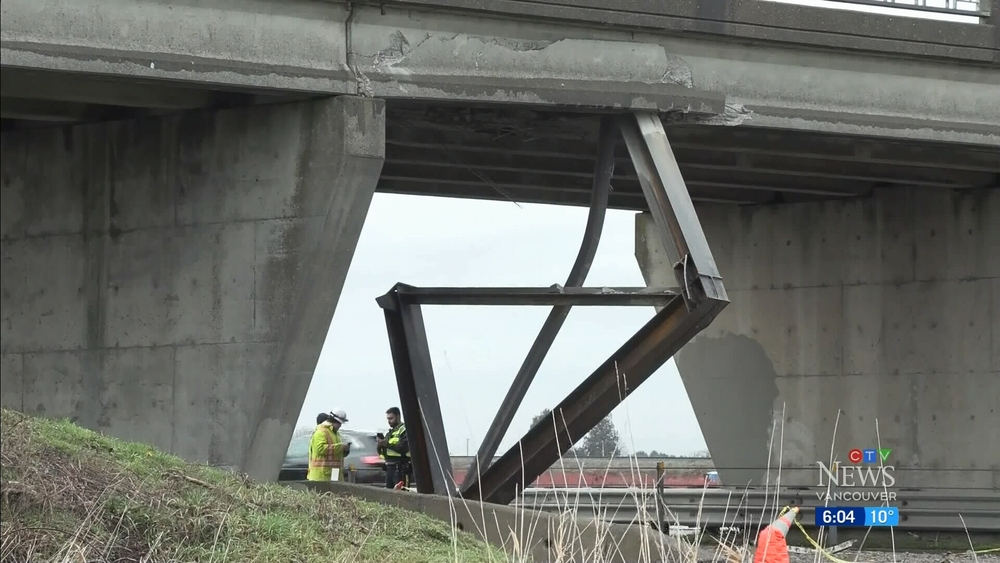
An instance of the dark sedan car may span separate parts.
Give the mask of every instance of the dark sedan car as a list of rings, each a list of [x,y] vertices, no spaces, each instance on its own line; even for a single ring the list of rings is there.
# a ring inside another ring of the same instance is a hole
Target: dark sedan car
[[[385,466],[377,451],[377,439],[375,434],[343,429],[339,433],[343,441],[351,443],[351,448],[348,456],[344,459],[345,472],[353,466],[354,474],[352,480],[358,483],[385,485]],[[279,476],[279,481],[292,481],[305,480],[308,470],[308,449],[312,434],[306,434],[301,436],[293,437],[289,445]]]

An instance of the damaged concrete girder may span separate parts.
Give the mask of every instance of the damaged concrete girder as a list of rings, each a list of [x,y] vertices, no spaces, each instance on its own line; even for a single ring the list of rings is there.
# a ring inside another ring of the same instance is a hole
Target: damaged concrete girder
[[[675,152],[698,151],[726,152],[826,160],[843,163],[885,164],[1000,173],[1000,150],[968,144],[917,142],[907,139],[892,140],[833,134],[821,135],[804,131],[779,130],[757,127],[715,127],[698,124],[664,123]],[[513,119],[498,112],[470,112],[471,123],[440,123],[437,115],[426,110],[397,106],[387,107],[387,143],[390,153],[398,151],[397,147],[409,149],[432,148],[442,153],[468,154],[472,158],[492,158],[494,152],[517,156],[591,161],[596,145],[596,117],[582,117],[571,121],[561,118],[558,130],[541,119],[522,120],[510,127],[522,126],[514,134],[500,135],[499,129]],[[616,148],[616,164],[631,168],[631,162],[623,144]]]
[[[572,174],[563,175],[558,169],[530,171],[485,169],[480,167],[457,167],[416,164],[387,160],[380,181],[380,191],[390,191],[393,183],[404,182],[424,193],[432,194],[446,186],[463,186],[477,183],[497,191],[500,196],[507,186],[537,189],[543,192],[558,191],[573,191],[587,193],[588,183],[587,178]],[[732,190],[796,193],[804,193],[816,196],[848,196],[864,194],[871,189],[871,183],[859,182],[844,185],[838,189],[825,183],[811,183],[809,178],[796,179],[791,176],[782,176],[752,171],[728,170],[701,170],[681,165],[684,175],[691,178],[688,184],[710,192]],[[617,195],[640,194],[639,181],[635,173],[614,176],[613,180]],[[425,188],[417,188],[415,184],[426,184]],[[746,194],[752,202],[754,195]],[[699,190],[694,196],[701,195]]]
[[[528,35],[519,33],[527,24],[436,14],[431,27],[429,18],[412,19],[408,12],[394,11],[386,13],[356,8],[354,21],[357,31],[351,43],[357,54],[356,67],[361,74],[381,77],[380,84],[371,84],[372,92],[395,97],[430,98],[571,105],[593,105],[618,108],[674,110],[699,114],[714,115],[723,113],[725,94],[700,92],[693,86],[690,65],[658,45],[633,43],[622,37],[611,39],[588,39],[586,35],[568,36],[558,27],[538,28]],[[602,103],[592,103],[596,92]]]
[[[726,110],[703,122],[732,125],[742,124],[884,136],[904,134],[918,138],[973,142],[1000,146],[1000,88],[997,68],[924,59],[916,60],[832,50],[828,52],[808,51],[783,45],[726,43],[700,38],[559,25],[542,22],[514,22],[441,13],[420,18],[411,17],[411,12],[356,11],[354,40],[359,70],[383,77],[380,91],[391,97],[423,97],[417,76],[436,76],[435,84],[451,83],[471,75],[487,81],[501,77],[517,81],[543,77],[558,80],[585,78],[607,84],[671,84],[726,96]],[[460,69],[455,61],[467,61]]]
[[[461,10],[486,16],[507,14],[526,20],[558,20],[618,27],[690,34],[699,34],[753,41],[770,40],[793,44],[868,52],[892,51],[914,56],[922,55],[983,62],[998,61],[991,51],[998,43],[988,26],[911,17],[901,17],[897,14],[884,14],[755,0],[729,0],[724,9],[707,9],[702,0],[676,0],[669,2],[637,2],[633,0],[611,0],[582,2],[578,0],[493,0],[489,3],[478,0],[396,0],[396,4]],[[989,0],[980,0],[982,10],[989,13]]]
[[[220,0],[181,5],[160,0],[80,0],[69,4],[52,0],[5,0],[0,56],[3,66],[188,82],[212,89],[278,90],[316,94],[346,93],[382,97],[545,105],[564,104],[611,108],[677,110],[706,122],[971,143],[1000,146],[1000,69],[977,60],[935,58],[829,48],[808,49],[762,37],[752,42],[734,43],[668,29],[643,30],[625,25],[594,27],[593,22],[537,18],[530,21],[512,21],[510,14],[449,12],[438,6],[370,6],[296,0],[281,3],[259,0],[234,4]]]
[[[248,1],[236,7],[221,0],[194,6],[161,1],[113,0],[82,0],[67,6],[55,0],[13,0],[4,4],[2,62],[4,66],[199,82],[207,87],[273,89],[315,93],[345,93],[390,98],[395,97],[535,104],[673,110],[711,115],[723,112],[725,94],[697,91],[684,81],[684,64],[661,68],[654,80],[641,76],[620,80],[638,65],[624,65],[633,54],[622,41],[607,52],[612,61],[570,60],[574,46],[566,43],[561,57],[538,51],[548,43],[497,36],[456,33],[468,22],[460,20],[436,21],[442,14],[414,14],[396,9],[383,17],[379,8],[300,0],[286,3]],[[443,55],[448,68],[411,71],[398,63],[407,58],[416,44],[418,53]],[[258,38],[253,44],[241,40],[249,35]],[[139,31],[134,21],[148,22]],[[555,66],[545,66],[547,58],[555,61]],[[618,66],[626,73],[608,71]]]
[[[781,155],[774,155],[695,149],[677,149],[673,151],[687,178],[689,171],[713,170],[739,172],[754,172],[798,178],[817,178],[945,187],[976,187],[993,184],[996,172],[951,170],[877,163],[853,162],[847,167],[843,162],[801,156],[791,159]],[[547,173],[589,178],[588,170],[590,162],[580,158],[559,157],[549,154],[542,156],[527,154],[516,155],[499,151],[472,157],[453,151],[446,151],[436,147],[416,147],[394,146],[387,156],[387,171],[393,169],[390,163],[406,169],[413,167],[422,168],[437,167],[447,169],[440,172],[449,177],[458,170],[472,168],[499,175]],[[624,171],[615,178],[638,182],[630,160],[624,156],[616,159],[616,170]]]
[[[534,203],[584,206],[588,203],[589,191],[563,185],[524,185],[488,183],[476,180],[446,182],[424,178],[407,178],[393,177],[387,178],[383,176],[379,179],[378,192],[389,193],[506,201],[516,201],[522,203]],[[723,202],[731,204],[762,204],[773,200],[773,192],[755,192],[738,187],[722,188],[711,186],[706,189],[689,183],[693,191],[692,200],[703,202]],[[609,200],[609,208],[618,209],[639,210],[647,208],[642,194],[636,191],[623,191],[614,191]],[[816,199],[813,195],[801,199]]]
[[[479,179],[483,184],[541,186],[552,189],[585,190],[584,174],[553,167],[547,169],[519,170],[477,165],[462,166],[451,163],[416,164],[412,162],[387,158],[386,168],[380,179],[452,183],[469,183]],[[689,186],[796,193],[805,193],[821,196],[837,196],[860,195],[870,190],[873,184],[865,181],[846,182],[837,178],[796,177],[792,174],[777,174],[745,170],[705,169],[682,166]],[[614,175],[616,191],[638,193],[638,179],[633,170]],[[439,165],[446,170],[438,170]]]

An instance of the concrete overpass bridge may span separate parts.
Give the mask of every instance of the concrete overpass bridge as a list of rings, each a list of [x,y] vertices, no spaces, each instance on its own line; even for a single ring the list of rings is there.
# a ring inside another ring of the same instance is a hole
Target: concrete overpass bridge
[[[782,463],[793,469],[827,459],[839,411],[837,450],[883,444],[908,471],[905,486],[1000,486],[1000,410],[1000,188],[1000,26],[983,3],[979,23],[954,23],[753,1],[690,2],[478,0],[211,2],[3,0],[0,28],[0,89],[2,94],[3,404],[30,412],[75,418],[87,426],[169,449],[187,458],[240,468],[260,478],[274,478],[314,369],[374,191],[584,205],[591,200],[602,116],[631,111],[658,112],[733,304],[675,357],[723,482],[761,481],[772,427],[785,431]],[[637,215],[637,258],[650,287],[677,284],[648,213]],[[649,210],[633,155],[619,142],[608,207]],[[813,469],[782,478],[814,485]]]

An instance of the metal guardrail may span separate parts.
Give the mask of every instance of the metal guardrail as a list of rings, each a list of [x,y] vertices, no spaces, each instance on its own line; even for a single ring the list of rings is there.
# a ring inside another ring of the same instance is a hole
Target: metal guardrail
[[[838,3],[857,4],[890,8],[903,9],[937,13],[981,17],[986,17],[990,15],[990,0],[829,0]]]
[[[857,505],[859,503],[825,503],[816,496],[819,489],[782,490],[776,495],[774,491],[717,489],[665,489],[662,494],[668,524],[711,528],[726,527],[755,527],[768,524],[775,511],[787,505],[799,505],[802,524],[811,528],[814,524],[815,506]],[[935,491],[897,491],[897,501],[889,504],[900,509],[899,529],[915,530],[1000,532],[1000,489],[984,490],[958,490],[946,493]],[[517,501],[520,506],[530,509],[558,512],[574,510],[581,515],[591,513],[598,517],[617,523],[651,522],[656,520],[656,491],[652,489],[527,489]],[[876,507],[879,502],[869,503]]]

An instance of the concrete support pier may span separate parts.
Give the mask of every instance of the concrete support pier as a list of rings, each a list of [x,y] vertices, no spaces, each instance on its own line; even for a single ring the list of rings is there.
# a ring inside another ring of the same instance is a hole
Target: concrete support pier
[[[814,203],[747,207],[704,205],[697,209],[731,298],[731,305],[676,356],[677,365],[722,481],[730,486],[763,485],[767,465],[773,483],[780,454],[781,484],[817,486],[820,460],[828,464],[839,411],[833,457],[846,465],[850,449],[891,448],[888,464],[896,467],[896,487],[1000,487],[1000,258],[1000,188],[961,192],[930,188],[878,190],[872,198]],[[647,285],[671,285],[674,278],[646,213],[636,220],[636,255]],[[775,443],[768,460],[772,429]]]
[[[384,104],[378,100],[339,96],[318,101],[192,113],[139,120],[4,132],[2,141],[2,404],[28,413],[76,419],[81,425],[127,439],[144,441],[192,460],[245,470],[258,480],[275,478],[317,362],[384,160]]]

